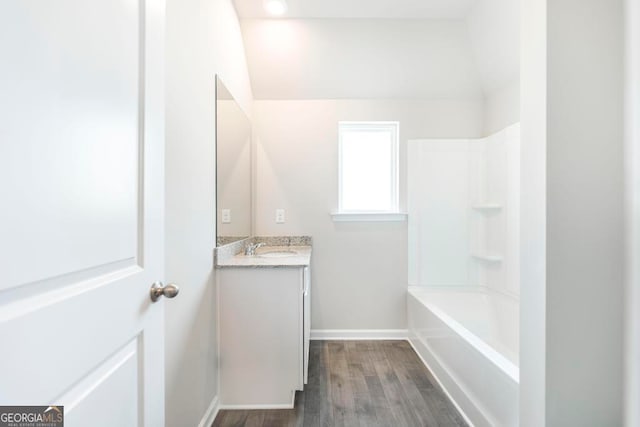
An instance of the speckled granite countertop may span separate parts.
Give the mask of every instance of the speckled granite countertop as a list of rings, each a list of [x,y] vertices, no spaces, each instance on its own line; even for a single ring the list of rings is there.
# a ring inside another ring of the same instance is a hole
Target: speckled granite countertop
[[[216,268],[247,267],[253,268],[264,267],[302,267],[310,265],[311,252],[312,250],[311,246],[265,246],[260,248],[256,251],[256,255],[251,256],[247,256],[241,253],[229,258],[218,260]],[[290,256],[278,257],[272,257],[260,256],[266,253],[275,251],[292,251],[297,253]]]

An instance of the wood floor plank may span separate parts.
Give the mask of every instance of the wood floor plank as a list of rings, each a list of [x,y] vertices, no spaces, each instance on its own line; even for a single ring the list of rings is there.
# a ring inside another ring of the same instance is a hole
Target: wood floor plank
[[[418,420],[419,425],[430,426],[436,426],[440,425],[432,408],[425,404],[424,398],[412,376],[410,370],[413,364],[411,360],[404,358],[402,353],[407,351],[396,347],[387,348],[387,352],[390,356],[390,363],[396,374],[407,398],[407,402]]]
[[[363,371],[364,376],[371,376],[375,375],[375,369],[372,363],[371,363],[374,359],[371,353],[374,351],[372,345],[371,341],[356,341],[356,348],[359,354],[360,359],[362,363]]]
[[[353,392],[357,395],[360,394],[364,395],[368,394],[368,390],[365,378],[363,365],[362,356],[357,347],[355,342],[345,343],[346,349],[347,366],[349,374],[349,378]]]
[[[431,404],[431,406],[436,408],[436,413],[438,420],[440,426],[448,427],[453,426],[466,426],[467,424],[447,397],[441,393],[428,393],[428,399],[424,399]],[[423,398],[425,395],[423,392]]]
[[[293,410],[271,410],[269,411],[264,411],[264,419],[262,425],[264,427],[290,427],[295,425],[295,415]]]
[[[261,411],[259,410],[257,411],[248,411],[249,413],[247,417],[245,422],[244,427],[262,427],[264,420],[265,415],[265,411]]]
[[[381,340],[378,344],[378,352],[385,356],[375,362],[375,367],[383,387],[384,392],[389,402],[389,406],[394,415],[399,426],[413,427],[420,425],[417,416],[411,411],[407,401],[408,399],[392,366],[386,354],[388,343]]]
[[[372,376],[367,376],[366,378],[371,398],[373,408],[375,412],[376,418],[381,425],[386,426],[395,426],[399,424],[394,414],[390,409],[389,400],[388,400],[379,377],[376,375]]]
[[[408,367],[409,374],[413,380],[419,390],[433,391],[439,388],[433,383],[429,377],[429,375],[424,372],[424,367]]]
[[[295,408],[290,410],[220,411],[211,427],[402,427],[439,427],[462,427],[467,425],[452,403],[434,382],[432,376],[407,341],[312,341],[310,345],[309,380],[304,391],[296,393]]]
[[[250,411],[221,411],[216,420],[222,415],[220,426],[229,427],[243,427],[246,425],[246,421]]]
[[[427,371],[418,357],[407,342],[383,342],[379,344],[386,355],[390,365],[394,368],[397,378],[401,380],[404,393],[407,397],[403,402],[408,404],[410,409],[403,412],[407,414],[412,414],[418,419],[410,420],[417,425],[440,426],[450,426],[465,425],[457,411],[450,401],[445,397],[441,390],[435,389],[426,376]],[[420,369],[422,374],[416,377],[403,371],[405,367],[415,374],[415,369]],[[424,401],[424,395],[428,396],[428,401]],[[416,385],[420,384],[421,389]],[[414,382],[417,378],[418,383]]]
[[[322,348],[318,341],[312,341],[310,346],[309,359],[308,383],[305,388],[304,392],[299,394],[305,395],[304,404],[304,413],[305,417],[303,425],[307,427],[319,427],[319,420],[321,401],[325,396],[320,390],[320,378],[324,366],[321,362],[321,354]],[[306,420],[313,417],[314,421],[308,421]]]
[[[319,351],[319,357],[320,369],[318,378],[319,382],[320,404],[320,427],[330,427],[334,425],[334,412],[332,402],[332,394],[329,380],[330,374],[328,366],[329,360],[329,348],[327,343],[321,343]]]
[[[304,423],[305,413],[305,406],[306,396],[302,391],[297,391],[295,398],[295,404],[293,412],[294,413],[293,418],[293,427],[303,427]]]
[[[344,341],[328,342],[329,356],[328,362],[329,378],[329,384],[331,391],[331,399],[334,422],[334,426],[356,427],[358,424],[355,413],[355,404],[353,391],[351,386],[349,373],[347,364],[345,344]]]

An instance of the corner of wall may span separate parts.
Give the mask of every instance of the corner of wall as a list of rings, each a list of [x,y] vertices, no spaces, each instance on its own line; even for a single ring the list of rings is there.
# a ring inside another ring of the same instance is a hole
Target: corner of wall
[[[625,425],[630,426],[640,425],[640,354],[640,264],[637,260],[640,249],[640,225],[637,220],[640,209],[640,201],[638,194],[640,187],[640,49],[640,0],[626,0],[626,79],[625,146],[626,174],[625,178],[626,192],[625,196],[626,258],[625,297],[626,301],[625,332]]]
[[[520,76],[518,75],[502,86],[495,89],[487,93],[484,98],[484,136],[489,136],[511,125],[520,121]]]
[[[217,362],[218,355],[215,274],[213,267],[213,250],[215,246],[216,180],[215,147],[215,75],[219,74],[245,111],[250,115],[253,100],[246,57],[238,18],[231,0],[167,0],[166,88],[167,98],[166,108],[165,249],[165,280],[178,283],[190,289],[166,307],[165,330],[166,425],[196,425],[211,413],[212,401],[219,394]]]

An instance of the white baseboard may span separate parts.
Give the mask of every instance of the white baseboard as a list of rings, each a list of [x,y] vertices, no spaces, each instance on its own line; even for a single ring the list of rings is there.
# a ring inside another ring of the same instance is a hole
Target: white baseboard
[[[203,417],[198,426],[199,427],[210,427],[213,423],[220,409],[219,400],[217,395],[212,401]]]
[[[292,390],[291,397],[291,402],[284,404],[220,404],[218,409],[225,410],[264,410],[287,409],[293,409],[295,406],[295,402],[296,392]]]
[[[384,329],[380,330],[358,329],[330,329],[322,330],[312,329],[310,337],[311,340],[406,340],[408,337],[408,331],[405,329]]]
[[[220,409],[223,410],[263,410],[286,409],[293,409],[295,404],[291,404],[275,404],[253,405],[252,404],[246,405],[221,405]]]

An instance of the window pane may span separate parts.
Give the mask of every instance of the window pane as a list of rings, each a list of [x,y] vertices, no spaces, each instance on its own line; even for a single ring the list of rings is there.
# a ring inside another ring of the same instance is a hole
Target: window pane
[[[390,130],[342,130],[342,210],[352,210],[389,211],[394,208],[392,201],[394,190],[391,185],[396,184],[392,178],[393,171],[393,135]]]

